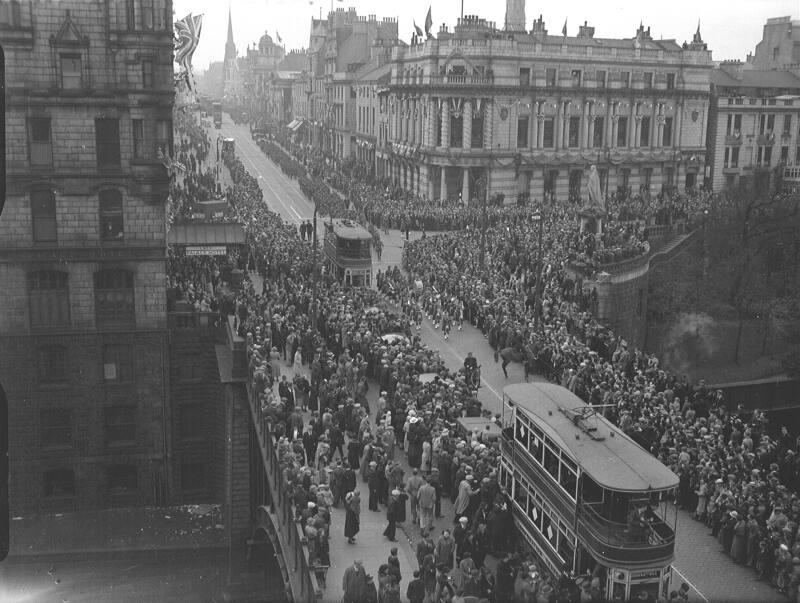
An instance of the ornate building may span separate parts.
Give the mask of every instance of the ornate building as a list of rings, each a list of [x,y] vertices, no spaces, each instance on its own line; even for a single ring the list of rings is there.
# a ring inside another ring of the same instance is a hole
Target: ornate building
[[[6,201],[0,224],[0,377],[9,400],[11,513],[18,514],[115,506],[156,505],[168,502],[173,479],[169,465],[169,409],[167,401],[166,230],[165,205],[170,179],[157,153],[172,153],[173,61],[172,7],[170,0],[111,2],[103,0],[37,0],[16,4],[0,30],[0,41],[5,53],[7,160]]]
[[[664,186],[693,186],[703,184],[709,102],[709,73],[712,68],[711,56],[697,31],[692,43],[680,45],[673,40],[655,40],[642,25],[631,39],[595,38],[594,29],[584,23],[575,37],[549,35],[540,16],[529,33],[510,34],[474,15],[459,20],[452,33],[444,25],[436,38],[410,47],[397,46],[393,49],[391,78],[387,98],[390,144],[379,154],[379,173],[390,177],[401,187],[432,199],[504,195],[506,200],[547,195],[562,199],[580,192],[588,165],[597,164],[605,191],[612,192],[617,188],[658,192]]]

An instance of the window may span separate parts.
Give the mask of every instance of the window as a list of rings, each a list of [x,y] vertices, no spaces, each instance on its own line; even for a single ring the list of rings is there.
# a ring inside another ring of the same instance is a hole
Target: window
[[[67,381],[67,351],[65,347],[60,345],[51,345],[42,347],[37,350],[37,364],[39,380],[40,383],[61,383]]]
[[[763,115],[760,115],[758,119],[759,127],[759,135],[763,135],[765,134],[766,124],[766,115],[762,114]]]
[[[107,444],[115,444],[134,443],[136,439],[136,406],[114,406],[105,409],[105,418],[106,440]]]
[[[771,114],[767,116],[767,129],[768,133],[774,132],[775,126],[775,114]]]
[[[642,171],[642,178],[643,182],[642,183],[646,190],[650,189],[652,182],[652,178],[653,168],[649,167],[645,167]]]
[[[653,86],[653,73],[651,72],[645,72],[644,75],[644,85],[645,89],[651,89]]]
[[[55,242],[57,239],[56,210],[55,197],[51,190],[44,189],[32,190],[30,194],[31,202],[31,211],[33,231],[33,242]]]
[[[582,70],[578,69],[571,70],[572,83],[573,87],[580,87],[582,84]]]
[[[516,440],[520,442],[524,447],[528,447],[528,435],[529,431],[527,423],[522,421],[518,415],[516,423],[516,435],[515,433]]]
[[[71,411],[67,409],[49,409],[41,411],[40,415],[41,435],[41,443],[43,448],[56,447],[67,447],[71,446],[71,429],[72,425],[71,416]]]
[[[516,484],[514,492],[514,499],[524,513],[527,513],[528,497],[528,490],[526,486],[520,479],[516,480]]]
[[[30,146],[29,149],[31,166],[52,166],[52,154],[51,127],[50,118],[30,118],[29,123]]]
[[[126,22],[127,30],[132,31],[136,29],[136,24],[135,20],[136,12],[136,0],[126,0],[125,8]]]
[[[594,121],[593,132],[593,136],[592,147],[598,148],[603,146],[603,141],[604,117],[595,117]]]
[[[133,273],[125,270],[105,270],[95,274],[95,303],[96,317],[98,325],[112,323],[133,323],[135,318],[133,277]]]
[[[74,471],[69,469],[55,469],[44,472],[43,477],[43,493],[45,497],[66,497],[75,495],[75,486]]]
[[[778,60],[780,51],[780,48],[778,47],[774,47],[773,50],[773,60]]]
[[[103,346],[103,380],[107,383],[127,383],[133,381],[133,360],[130,346],[122,344],[107,344]]]
[[[771,166],[771,162],[772,146],[767,146],[765,147],[764,148],[764,153],[763,157],[764,165],[768,167]]]
[[[738,146],[734,146],[732,147],[727,147],[725,155],[725,167],[735,168],[738,167],[739,151],[740,150]]]
[[[193,491],[204,490],[206,486],[206,466],[204,463],[195,462],[191,463],[185,463],[181,464],[181,486],[183,491]]]
[[[173,151],[173,141],[172,120],[156,120],[156,151],[155,156],[158,156],[158,151],[160,148],[165,155],[172,155]]]
[[[30,274],[28,280],[30,303],[30,320],[31,328],[43,328],[69,325],[69,295],[67,283],[67,273],[55,271],[38,271]]]
[[[621,86],[624,88],[630,87],[630,72],[628,71],[622,71],[621,73],[620,71],[620,76]]]
[[[83,87],[82,82],[82,69],[81,56],[74,54],[66,54],[60,56],[61,74],[61,85],[62,89],[79,89]]]
[[[142,63],[142,83],[145,90],[151,89],[153,86],[153,62],[150,60],[143,60]]]
[[[668,73],[666,76],[666,89],[671,90],[675,89],[675,74],[673,73]]]
[[[100,233],[100,238],[105,241],[112,240],[121,240],[124,234],[123,227],[123,215],[122,196],[120,191],[115,189],[108,189],[100,192],[99,197]]]
[[[792,115],[788,114],[784,116],[783,131],[783,136],[789,137],[791,134]]]
[[[528,137],[529,117],[526,116],[518,118],[517,148],[528,148]]]
[[[630,168],[622,168],[619,173],[619,177],[620,185],[625,189],[629,188],[630,178]]]
[[[554,147],[554,118],[545,118],[543,122],[543,148],[550,148]]]
[[[133,119],[132,124],[133,146],[134,158],[139,159],[145,158],[146,155],[145,150],[143,119]]]
[[[11,0],[11,3],[4,3],[0,4],[0,24],[6,25],[12,27],[21,27],[20,4],[18,0]]]
[[[530,86],[530,68],[519,68],[519,74],[520,86]]]
[[[558,454],[548,447],[546,445],[544,452],[544,464],[545,469],[553,478],[557,483],[559,480],[559,461]]]
[[[96,151],[98,168],[112,168],[120,166],[120,148],[119,119],[100,118],[95,120],[96,138]]]
[[[541,437],[535,433],[531,433],[530,441],[528,449],[536,461],[540,464],[542,463],[542,455],[543,445]]]
[[[569,120],[568,147],[573,148],[580,146],[579,137],[580,139],[580,117],[570,117]]]
[[[106,473],[106,483],[110,492],[116,494],[123,494],[138,490],[138,474],[136,466],[132,465],[115,465],[107,468]]]
[[[669,186],[670,187],[674,185],[674,168],[670,167],[664,168],[664,182],[665,186]]]
[[[597,70],[596,73],[596,78],[597,88],[602,89],[606,87],[606,70]]]
[[[557,70],[554,68],[546,68],[546,87],[556,87],[557,79]]]
[[[627,117],[619,117],[618,119],[617,146],[622,147],[627,146]]]
[[[185,440],[202,439],[204,436],[203,421],[203,412],[198,406],[190,404],[182,404],[179,409],[179,432],[181,440]]]
[[[484,143],[483,133],[484,127],[484,119],[481,113],[477,116],[474,116],[472,120],[471,139],[471,148],[482,148]]]
[[[645,147],[650,146],[650,126],[651,120],[649,116],[642,116],[640,123],[640,146]]]
[[[666,117],[664,122],[663,133],[663,146],[666,147],[672,146],[672,131],[673,117]]]
[[[559,483],[573,499],[576,498],[577,492],[577,465],[572,460],[562,456],[561,463]]]
[[[140,7],[141,5],[141,29],[149,31],[154,29],[154,9],[153,4],[154,0],[141,0]]]

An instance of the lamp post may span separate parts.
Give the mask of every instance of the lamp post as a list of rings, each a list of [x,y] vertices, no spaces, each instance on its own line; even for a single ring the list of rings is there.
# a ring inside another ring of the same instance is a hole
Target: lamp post
[[[316,197],[314,200],[313,227],[313,250],[312,277],[313,281],[312,298],[312,328],[316,331],[317,323],[317,306],[318,284],[318,277],[317,254],[318,246],[317,223],[317,217],[318,211]]]
[[[542,273],[542,253],[543,231],[543,220],[540,210],[532,215],[533,221],[538,224],[538,241],[537,264],[537,275],[534,293],[534,330],[538,332],[540,329],[540,317],[541,295],[543,295],[543,287],[540,292]]]
[[[219,174],[220,152],[220,143],[222,140],[222,135],[218,134],[216,145],[216,173],[215,177],[216,183],[219,187]]]

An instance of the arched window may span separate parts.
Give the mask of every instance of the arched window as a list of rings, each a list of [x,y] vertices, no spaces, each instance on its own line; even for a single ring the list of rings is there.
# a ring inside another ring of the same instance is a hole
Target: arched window
[[[96,321],[98,326],[126,326],[135,323],[133,272],[125,270],[103,270],[95,274],[95,303]]]
[[[68,274],[64,272],[44,270],[30,273],[28,277],[28,285],[30,305],[30,328],[43,328],[69,325],[69,303]]]
[[[124,233],[123,210],[122,196],[120,191],[115,189],[100,190],[99,197],[100,237],[103,241],[119,240],[123,239]]]

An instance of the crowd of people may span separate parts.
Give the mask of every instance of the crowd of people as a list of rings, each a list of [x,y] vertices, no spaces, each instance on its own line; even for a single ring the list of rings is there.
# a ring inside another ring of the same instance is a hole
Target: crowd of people
[[[608,404],[603,413],[681,477],[676,502],[705,522],[735,562],[754,567],[758,577],[795,597],[800,576],[800,505],[796,493],[800,481],[799,442],[787,432],[775,437],[761,412],[729,411],[720,393],[663,370],[655,357],[636,349],[592,318],[591,297],[566,269],[570,261],[588,254],[571,212],[560,207],[526,208],[501,213],[486,233],[483,263],[478,229],[466,228],[407,244],[404,255],[406,274],[396,269],[382,276],[382,290],[389,292],[402,310],[389,312],[380,291],[343,288],[330,282],[313,295],[310,245],[263,203],[259,185],[232,153],[223,159],[234,183],[227,191],[231,215],[245,226],[248,252],[237,263],[263,276],[259,291],[250,280],[218,304],[235,315],[237,331],[246,339],[252,386],[278,444],[283,477],[306,536],[314,564],[329,565],[330,532],[341,529],[349,542],[356,542],[362,510],[356,482],[359,477],[368,484],[367,512],[386,512],[386,539],[395,540],[397,524],[411,519],[422,531],[416,574],[409,582],[405,596],[413,601],[446,600],[471,596],[493,602],[543,600],[603,600],[599,579],[549,575],[535,558],[517,553],[508,500],[497,481],[497,443],[460,429],[458,418],[484,414],[465,373],[448,371],[438,353],[424,345],[417,332],[421,309],[442,315],[443,300],[456,300],[465,318],[481,329],[494,349],[520,349],[526,369],[560,383],[591,404]],[[392,554],[377,570],[377,585],[358,562],[345,574],[345,601],[400,600],[402,577]],[[182,262],[170,276],[191,292],[211,282],[220,266]],[[434,535],[431,521],[447,495],[454,501],[454,529]],[[544,256],[539,271],[536,208],[543,212]],[[345,526],[332,526],[330,508],[344,505]],[[413,473],[406,477],[396,456],[402,447]],[[380,391],[376,409],[371,409],[366,394],[373,385]],[[488,555],[500,560],[495,572],[483,563]],[[610,237],[637,237],[629,231],[613,230]],[[697,209],[690,198],[679,203],[689,211]]]

